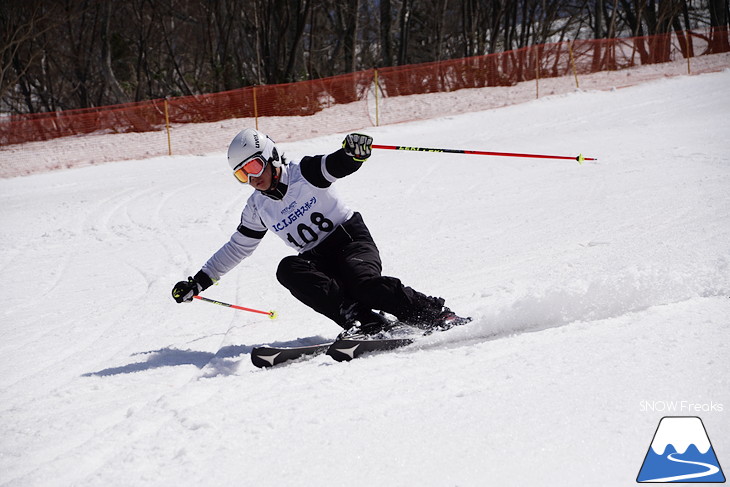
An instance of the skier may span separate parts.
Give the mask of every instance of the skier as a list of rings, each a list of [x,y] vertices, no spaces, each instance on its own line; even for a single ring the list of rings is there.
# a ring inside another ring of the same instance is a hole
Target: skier
[[[174,286],[172,296],[179,303],[192,301],[193,297],[212,285],[254,251],[269,229],[299,253],[282,259],[276,273],[277,279],[296,298],[311,308],[331,319],[345,330],[342,334],[375,334],[387,328],[389,323],[378,310],[394,315],[401,322],[424,329],[449,327],[461,319],[444,306],[444,299],[425,295],[402,284],[399,279],[381,275],[382,266],[378,250],[360,213],[352,211],[333,190],[332,183],[357,171],[371,154],[373,137],[356,133],[347,135],[340,149],[330,154],[305,157],[299,162],[288,163],[271,138],[249,127],[237,134],[228,148],[228,162],[237,181],[251,185],[256,191],[247,199],[237,231],[203,266],[199,272]]]

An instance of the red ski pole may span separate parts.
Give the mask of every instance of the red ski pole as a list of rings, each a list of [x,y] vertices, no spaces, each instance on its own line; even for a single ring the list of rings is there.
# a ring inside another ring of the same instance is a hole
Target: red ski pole
[[[214,300],[197,295],[193,297],[202,301],[222,306],[244,311],[268,315],[270,319],[276,319],[277,315],[276,311],[265,311],[254,309],[244,307]]]
[[[513,153],[471,150],[454,149],[411,147],[405,146],[383,145],[373,144],[371,148],[376,149],[401,150],[409,151],[432,152],[463,154],[477,155],[500,156],[530,158],[557,159],[568,160],[576,160],[580,165],[585,161],[595,161],[599,159],[595,158],[585,157],[581,154],[577,156],[563,156],[536,154]]]

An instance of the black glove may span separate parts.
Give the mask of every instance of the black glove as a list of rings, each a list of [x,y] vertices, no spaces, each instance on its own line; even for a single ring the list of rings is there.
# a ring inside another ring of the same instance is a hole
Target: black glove
[[[358,162],[363,162],[371,155],[373,138],[365,134],[354,133],[347,135],[343,142],[342,146],[346,154]]]
[[[172,296],[177,303],[187,302],[191,302],[194,296],[211,286],[214,282],[201,270],[193,277],[188,277],[188,281],[179,281],[174,287],[172,291]]]

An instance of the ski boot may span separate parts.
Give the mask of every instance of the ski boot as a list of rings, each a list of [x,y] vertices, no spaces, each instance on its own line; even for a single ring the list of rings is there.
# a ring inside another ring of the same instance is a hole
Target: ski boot
[[[456,326],[468,323],[472,319],[469,317],[460,317],[449,308],[444,305],[445,302],[443,298],[438,298],[428,297],[422,304],[422,308],[418,309],[409,316],[404,322],[410,326],[426,331],[429,334],[435,331],[444,331]]]
[[[363,306],[358,303],[354,303],[341,311],[346,320],[343,326],[346,329],[338,335],[338,339],[372,337],[382,338],[393,324],[382,314],[374,311]]]

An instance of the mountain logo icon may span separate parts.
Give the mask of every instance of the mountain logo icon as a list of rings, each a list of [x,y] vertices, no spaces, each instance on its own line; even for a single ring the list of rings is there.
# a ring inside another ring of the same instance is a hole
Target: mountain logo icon
[[[698,482],[703,483],[724,483],[726,479],[701,419],[697,417],[663,417],[660,421],[641,468],[636,480],[640,483]]]

